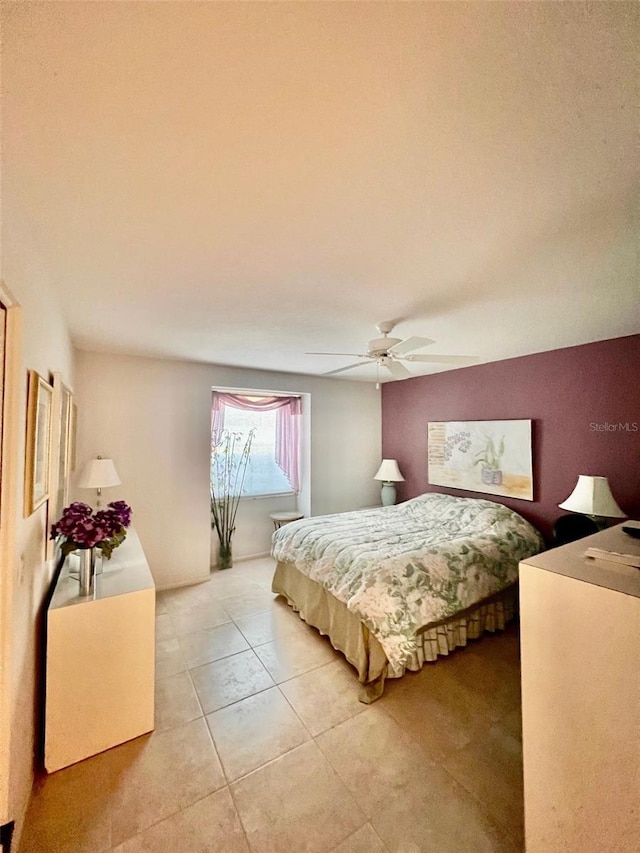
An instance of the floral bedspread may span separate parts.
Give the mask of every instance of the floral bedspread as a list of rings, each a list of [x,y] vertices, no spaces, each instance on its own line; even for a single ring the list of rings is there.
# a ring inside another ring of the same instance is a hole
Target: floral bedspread
[[[502,590],[517,579],[519,561],[540,551],[544,544],[537,530],[514,511],[492,501],[429,493],[394,506],[310,518],[287,524],[274,533],[272,553],[277,560],[294,564],[298,570],[327,589],[364,623],[381,644],[389,661],[389,675],[399,673],[419,646],[418,629],[451,616]]]

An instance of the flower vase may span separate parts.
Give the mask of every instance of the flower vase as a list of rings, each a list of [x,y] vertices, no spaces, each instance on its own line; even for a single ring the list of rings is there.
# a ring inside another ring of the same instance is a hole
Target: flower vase
[[[94,553],[94,575],[99,575],[103,573],[103,561],[104,559],[102,551],[100,548],[95,547],[91,549]]]
[[[84,548],[79,550],[80,559],[79,578],[80,590],[79,592],[80,596],[85,597],[93,595],[95,582],[95,550],[92,548]]]
[[[226,543],[220,542],[218,552],[218,569],[227,569],[232,567],[233,565],[232,549],[231,542]]]

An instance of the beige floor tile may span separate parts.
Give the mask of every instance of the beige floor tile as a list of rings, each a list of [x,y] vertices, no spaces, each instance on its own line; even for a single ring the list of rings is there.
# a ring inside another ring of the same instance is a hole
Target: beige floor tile
[[[155,823],[192,804],[225,785],[224,775],[204,719],[199,719],[175,728],[133,741],[104,754],[110,763],[112,800],[112,843],[116,845],[148,828]]]
[[[207,719],[216,747],[228,780],[233,781],[296,747],[310,739],[310,735],[280,692],[278,688],[274,687],[210,714]]]
[[[521,742],[494,724],[486,732],[464,748],[451,754],[444,764],[449,773],[476,798],[510,835],[524,843],[524,805]]]
[[[105,791],[108,787],[108,776],[104,766],[99,759],[92,758],[44,777],[36,784],[25,820],[20,849],[21,853],[96,853],[111,850],[111,802]]]
[[[488,819],[475,799],[453,781],[440,767],[437,772],[427,779],[416,774],[414,782],[401,797],[394,795],[385,808],[380,810],[371,820],[372,825],[390,853],[421,853],[426,850],[444,853],[521,853],[522,847],[519,840],[510,838]]]
[[[253,651],[249,650],[191,670],[191,676],[205,715],[273,686],[273,680]]]
[[[162,678],[182,672],[186,671],[188,667],[183,655],[178,639],[174,637],[170,639],[162,640],[156,643],[155,676],[156,680]]]
[[[389,679],[383,699],[395,696],[396,692],[402,695],[406,690],[415,696],[414,704],[418,704],[420,695],[438,703],[450,712],[459,727],[466,732],[474,733],[485,725],[496,712],[496,706],[489,695],[484,695],[476,687],[475,681],[487,677],[481,672],[474,673],[474,679],[464,677],[468,664],[464,659],[469,649],[459,649],[450,656],[428,664],[416,673],[409,673],[399,680]]]
[[[319,736],[317,743],[369,819],[373,827],[388,849],[393,852],[418,851],[493,853],[510,850],[500,829],[483,812],[478,802],[440,766],[424,758],[399,726],[379,709],[374,707]]]
[[[268,610],[272,607],[275,599],[275,594],[254,583],[253,589],[222,599],[223,606],[231,618],[235,620],[244,616],[251,615]]]
[[[191,721],[201,717],[203,713],[188,672],[184,672],[156,680],[155,695],[155,731],[159,732]]]
[[[345,839],[367,821],[347,790],[312,741],[299,747],[231,785],[231,791],[250,843],[253,853],[324,853]]]
[[[253,591],[263,587],[259,582],[260,578],[259,574],[252,570],[252,560],[234,565],[231,570],[216,571],[212,573],[211,583],[212,587],[220,598],[229,597]]]
[[[317,744],[367,815],[371,817],[386,806],[390,797],[401,796],[414,779],[413,770],[418,767],[426,769],[434,765],[420,754],[411,740],[397,723],[390,718],[376,705],[372,705],[360,714],[319,735],[316,739]]]
[[[498,724],[503,727],[504,731],[507,732],[521,742],[522,742],[522,713],[520,705],[509,710],[497,717]]]
[[[280,638],[295,637],[298,631],[311,631],[316,630],[309,626],[281,599],[276,599],[270,609],[261,613],[243,617],[238,617],[234,621],[252,647],[272,642]]]
[[[238,564],[246,574],[252,578],[257,583],[261,585],[268,584],[270,588],[275,570],[276,564],[275,560],[270,556],[264,556],[264,557],[249,561],[243,564]]]
[[[269,558],[269,564],[264,567],[261,571],[257,571],[254,576],[254,582],[256,583],[264,589],[270,592],[272,591],[273,576],[275,571],[275,562]]]
[[[451,713],[450,699],[443,701],[428,689],[427,671],[423,670],[419,675],[423,683],[418,684],[418,675],[408,674],[402,679],[388,681],[385,693],[376,706],[385,711],[424,750],[426,756],[433,761],[443,761],[453,752],[466,746],[476,734],[485,731],[490,719],[483,714],[477,714],[469,703],[459,702],[455,714]],[[447,665],[445,660],[441,665]]]
[[[367,823],[347,839],[332,850],[331,853],[386,853],[386,848],[381,840],[371,825]]]
[[[519,668],[516,662],[508,662],[498,653],[500,648],[499,638],[489,635],[477,641],[460,655],[454,676],[460,687],[466,691],[474,704],[486,703],[489,708],[489,716],[493,719],[520,705],[520,691]]]
[[[118,853],[186,853],[250,853],[250,849],[228,788],[225,788],[210,795],[170,817],[156,824],[142,833],[127,841],[118,849]]]
[[[156,591],[156,597],[155,608],[156,616],[165,614],[167,612],[166,595],[165,591]]]
[[[332,662],[281,684],[280,688],[307,728],[314,736],[365,710],[368,706],[358,700],[361,688],[355,669],[346,669],[339,660]]]
[[[163,591],[163,600],[166,607],[169,612],[174,612],[182,609],[186,609],[203,604],[215,604],[217,599],[220,597],[209,579],[203,582],[199,583]]]
[[[155,638],[156,644],[175,638],[176,632],[170,616],[167,612],[162,614],[156,615],[155,626]]]
[[[271,674],[276,683],[280,683],[326,664],[336,659],[337,653],[331,646],[327,639],[314,630],[297,633],[293,639],[289,636],[279,637],[274,641],[256,647],[255,652]]]
[[[441,785],[437,779],[431,780],[430,789],[416,777],[416,783],[403,798],[394,798],[387,808],[371,819],[372,825],[390,853],[421,853],[434,850],[438,853],[511,853],[522,853],[523,848],[517,839],[510,838],[486,817],[477,802],[463,789],[453,787],[444,781]]]
[[[485,656],[490,665],[493,666],[500,661],[519,670],[520,649],[519,622],[514,619],[508,623],[504,630],[493,633],[486,632],[481,638],[479,642],[474,641],[472,647],[475,654]]]
[[[195,604],[171,610],[169,614],[173,624],[175,635],[179,637],[195,632],[229,623],[231,619],[220,603],[204,603]]]
[[[199,631],[180,637],[180,645],[189,668],[194,668],[202,665],[231,655],[249,648],[249,644],[235,624],[231,622],[220,626]]]

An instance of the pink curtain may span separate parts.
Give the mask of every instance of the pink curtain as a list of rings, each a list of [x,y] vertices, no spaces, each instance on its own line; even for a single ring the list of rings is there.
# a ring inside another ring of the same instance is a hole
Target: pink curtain
[[[224,405],[219,399],[221,395],[214,390],[212,400],[211,425],[211,438],[212,446],[218,445],[221,439],[221,436],[224,429]]]
[[[289,481],[294,492],[299,493],[299,445],[300,427],[301,401],[299,397],[288,397],[286,406],[278,407],[276,417],[276,461]]]
[[[299,446],[301,403],[300,397],[292,396],[261,396],[258,400],[248,396],[213,391],[211,427],[213,444],[217,444],[224,428],[224,407],[229,406],[243,410],[264,411],[277,410],[276,419],[276,438],[275,449],[276,461],[289,481],[294,492],[299,493]]]

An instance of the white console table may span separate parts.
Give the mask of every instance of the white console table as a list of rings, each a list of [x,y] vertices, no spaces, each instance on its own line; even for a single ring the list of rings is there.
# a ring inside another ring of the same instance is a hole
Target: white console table
[[[520,562],[520,595],[525,831],[527,853],[623,853],[640,849],[640,569],[584,556],[587,546],[640,556],[640,541],[624,534],[618,526]]]
[[[86,598],[79,597],[79,580],[70,574],[80,561],[75,555],[69,555],[58,579],[47,613],[45,735],[45,768],[50,773],[153,730],[154,724],[155,587],[152,576],[136,532],[129,528],[126,540],[103,565],[104,571],[96,577],[94,595]]]

